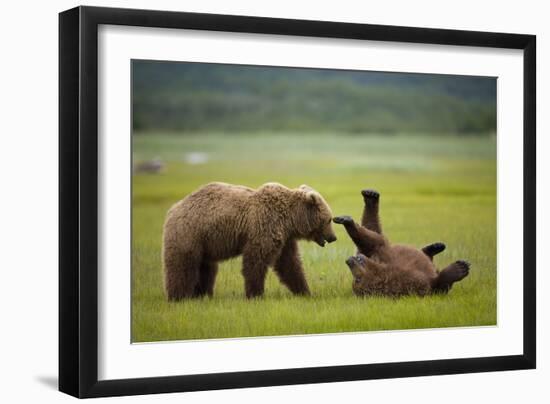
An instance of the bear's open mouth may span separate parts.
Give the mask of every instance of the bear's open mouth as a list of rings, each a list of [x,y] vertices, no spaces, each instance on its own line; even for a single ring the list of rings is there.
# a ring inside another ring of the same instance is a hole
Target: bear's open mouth
[[[319,246],[324,247],[326,243],[324,237],[321,235],[315,235],[313,239]]]
[[[311,240],[315,241],[319,246],[324,247],[326,243],[331,243],[335,241],[336,241],[336,236],[332,235],[330,235],[326,236],[321,234],[317,234],[312,236]]]

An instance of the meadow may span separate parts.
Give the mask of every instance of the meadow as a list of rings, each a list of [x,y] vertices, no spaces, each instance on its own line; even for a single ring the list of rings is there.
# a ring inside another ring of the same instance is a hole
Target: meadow
[[[138,133],[133,135],[133,160],[137,162],[159,158],[167,165],[160,174],[134,174],[132,185],[132,342],[329,333],[448,327],[495,325],[497,320],[496,217],[496,140],[494,136],[449,136],[274,133],[224,134],[209,133],[183,134]],[[245,299],[240,257],[221,263],[213,297],[179,302],[167,302],[164,294],[161,255],[162,226],[167,209],[174,203],[212,180],[257,187],[266,182],[278,182],[293,188],[305,183],[319,191],[330,205],[335,216],[348,214],[359,220],[362,209],[361,189],[372,188],[381,193],[381,215],[384,231],[391,241],[420,247],[436,241],[444,242],[448,249],[434,259],[440,269],[459,258],[471,262],[470,276],[455,285],[448,295],[394,299],[381,297],[357,298],[351,291],[352,276],[344,261],[356,250],[341,226],[334,225],[338,241],[322,248],[314,243],[300,242],[306,276],[312,293],[312,297],[294,297],[278,280],[271,270],[268,274],[265,297],[249,301]]]

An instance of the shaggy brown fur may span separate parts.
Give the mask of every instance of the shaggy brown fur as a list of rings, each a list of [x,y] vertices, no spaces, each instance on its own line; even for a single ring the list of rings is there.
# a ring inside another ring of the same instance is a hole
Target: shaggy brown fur
[[[408,246],[391,244],[382,233],[382,228],[379,217],[379,193],[372,190],[363,190],[364,208],[361,226],[348,216],[342,216],[334,218],[334,222],[345,226],[346,231],[358,248],[358,255],[347,258],[346,262],[354,276],[353,290],[356,295],[384,295],[397,297],[410,294],[425,295],[431,293],[447,293],[451,288],[453,283],[461,280],[468,275],[470,265],[465,261],[457,261],[442,270],[438,271],[433,263],[433,257],[445,249],[445,245],[441,243],[435,243],[427,246],[420,250]]]
[[[175,204],[168,212],[164,226],[163,241],[163,262],[165,278],[165,290],[169,301],[206,295],[212,296],[219,262],[242,254],[242,272],[245,282],[245,291],[248,298],[263,295],[266,272],[272,265],[281,282],[295,294],[309,294],[309,288],[305,278],[296,240],[302,239],[314,241],[323,246],[336,240],[331,224],[332,214],[328,205],[319,193],[305,185],[293,190],[276,183],[265,184],[256,190],[247,187],[222,183],[210,183]]]

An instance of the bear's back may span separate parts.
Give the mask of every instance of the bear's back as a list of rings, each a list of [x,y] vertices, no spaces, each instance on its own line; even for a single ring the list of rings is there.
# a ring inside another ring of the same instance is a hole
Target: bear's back
[[[174,205],[170,210],[169,214],[175,214],[181,220],[186,220],[190,224],[195,222],[199,222],[201,226],[206,227],[216,225],[230,224],[228,222],[239,219],[246,210],[250,196],[254,195],[255,191],[253,189],[242,186],[220,183],[211,183],[202,187],[189,195]]]
[[[175,204],[168,212],[165,224],[165,233],[170,228],[174,229],[170,234],[177,234],[178,242],[184,244],[189,242],[201,244],[204,255],[218,259],[225,259],[240,254],[246,231],[246,214],[250,197],[256,193],[253,189],[242,186],[223,183],[210,183],[197,190]]]
[[[223,212],[224,209],[228,209],[246,204],[247,199],[256,192],[252,189],[244,186],[228,184],[219,182],[216,182],[205,185],[187,196],[174,205],[174,209],[178,206],[184,206],[190,208],[210,211],[210,213]]]

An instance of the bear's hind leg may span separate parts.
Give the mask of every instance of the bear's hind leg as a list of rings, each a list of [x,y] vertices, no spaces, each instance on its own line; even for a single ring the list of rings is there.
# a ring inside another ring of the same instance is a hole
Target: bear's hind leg
[[[361,191],[364,201],[364,207],[361,222],[362,226],[379,234],[382,234],[382,228],[379,216],[379,202],[380,194],[374,190],[366,189]]]
[[[433,260],[433,257],[438,254],[444,251],[446,247],[444,243],[438,242],[431,244],[422,248],[422,252],[430,258],[430,260]]]
[[[460,260],[453,263],[442,270],[434,281],[432,285],[432,291],[435,293],[448,293],[454,283],[459,281],[465,278],[469,273],[470,264],[467,261]]]
[[[195,288],[194,297],[201,297],[205,295],[212,297],[213,295],[215,281],[218,270],[218,264],[214,261],[209,261],[204,258],[200,266],[199,281]]]
[[[195,289],[199,281],[200,256],[196,254],[183,252],[170,252],[165,251],[164,255],[165,285],[165,289],[168,300],[174,301],[194,297]]]
[[[304,274],[298,248],[297,242],[294,240],[289,240],[286,244],[274,266],[274,272],[278,275],[279,279],[293,294],[300,295],[309,295],[310,291]]]

